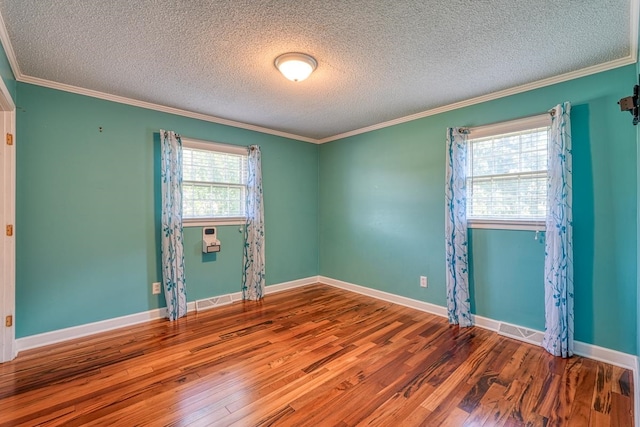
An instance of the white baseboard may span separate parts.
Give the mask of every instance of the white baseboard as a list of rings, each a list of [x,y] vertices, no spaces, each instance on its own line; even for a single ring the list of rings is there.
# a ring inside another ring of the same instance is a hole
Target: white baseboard
[[[412,308],[443,317],[447,317],[447,311],[446,307],[409,298],[330,278],[323,276],[319,276],[319,282],[382,300]],[[634,384],[638,389],[636,378],[638,375],[638,368],[639,360],[637,356],[601,347],[594,345],[576,341],[574,344],[574,353],[577,355],[604,362],[627,369],[633,370],[634,376]],[[500,324],[504,322],[476,315],[471,315],[475,325],[484,329],[499,332]],[[640,405],[637,401],[640,394],[640,390],[636,392],[636,405]],[[540,345],[541,343],[522,340],[535,345]],[[544,331],[533,331],[540,334],[544,334]],[[511,325],[516,327],[525,328],[517,325]],[[511,338],[518,339],[517,337],[510,336]]]
[[[138,324],[166,317],[166,307],[147,311],[91,323],[25,337],[16,340],[16,346],[17,352],[21,351],[58,343],[65,341]],[[265,287],[265,295],[267,295],[286,290],[317,283],[318,281],[318,276],[312,276],[312,277],[271,285]],[[228,294],[234,302],[242,299],[242,292],[235,292],[237,293]],[[194,301],[187,303],[187,311],[191,312],[195,311],[196,305]]]
[[[473,324],[484,329],[487,329],[496,332],[499,330],[500,322],[492,319],[477,315],[472,314],[472,318]]]
[[[20,338],[16,340],[16,347],[18,352],[43,346],[58,343],[72,339],[84,337],[98,333],[112,330],[166,317],[166,307],[152,310],[91,323]]]
[[[637,356],[602,347],[596,345],[575,341],[574,344],[574,353],[580,356],[607,363],[620,367],[632,370],[636,375],[637,367]]]
[[[73,339],[166,317],[166,307],[97,322],[72,327],[17,339],[16,344],[17,351],[32,349]],[[346,290],[415,309],[442,317],[447,317],[446,307],[342,281],[323,276],[313,276],[307,278],[266,286],[265,295],[271,294],[303,286],[322,283]],[[639,366],[640,362],[637,356],[628,354],[594,345],[576,341],[574,351],[578,355],[632,370],[634,374],[634,384],[640,384],[638,380]],[[502,322],[481,316],[473,315],[474,324],[479,327],[497,332]],[[242,298],[241,291],[227,295],[235,302]],[[636,414],[640,414],[640,392],[636,392]],[[188,312],[195,311],[195,302],[188,302]]]
[[[300,287],[315,284],[319,282],[319,276],[312,276],[310,277],[281,283],[267,286],[265,288],[265,295],[266,295]]]
[[[338,280],[323,276],[319,276],[318,280],[321,283],[330,285],[342,289],[350,291],[400,305],[416,309],[443,317],[447,317],[447,312],[446,308],[441,306],[386,292]]]

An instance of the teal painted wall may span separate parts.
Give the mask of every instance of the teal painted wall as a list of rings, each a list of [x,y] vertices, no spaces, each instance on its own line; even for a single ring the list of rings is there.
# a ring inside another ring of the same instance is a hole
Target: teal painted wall
[[[267,226],[267,284],[273,284],[318,274],[445,306],[444,277],[444,128],[455,125],[475,126],[539,113],[566,99],[573,103],[576,340],[635,354],[639,345],[637,259],[637,135],[628,115],[619,112],[615,103],[635,84],[636,66],[631,66],[430,117],[315,147],[315,145],[24,84],[17,83],[18,127],[16,334],[17,338],[165,306],[163,297],[150,295],[150,283],[159,280],[159,239],[158,128],[173,129],[189,137],[241,145],[256,143],[262,146]],[[543,245],[530,231],[470,230],[473,311],[480,315],[538,329],[544,328],[542,279]],[[218,228],[224,252],[205,256],[200,251],[200,228],[185,228],[185,259],[190,300],[239,291],[242,235],[236,225]],[[418,288],[418,275],[429,276],[429,289]]]
[[[636,320],[637,327],[636,334],[636,354],[640,357],[640,274],[637,274],[636,281],[637,279],[637,286],[636,305],[637,303]],[[637,258],[637,265],[640,265],[640,214],[637,219],[637,225],[639,228],[637,231],[637,243],[638,247]],[[637,178],[638,204],[638,212],[640,212],[640,174],[639,172]],[[636,126],[636,147],[640,147],[640,126]],[[636,164],[640,167],[640,148],[638,148]],[[640,414],[636,414],[636,423],[640,423]],[[635,72],[640,75],[640,62],[638,68]],[[637,368],[640,369],[640,358],[637,361]],[[640,401],[640,397],[636,397],[636,401]],[[638,407],[636,404],[636,413]]]
[[[636,332],[636,345],[637,355],[640,356],[640,274],[636,274],[637,288],[637,292],[636,299],[637,303],[636,312],[636,323],[637,327]],[[640,126],[636,126],[636,137],[637,157],[636,165],[640,167]],[[637,217],[637,227],[639,227],[637,237],[637,261],[636,265],[640,265],[640,217]],[[636,394],[635,416],[636,424],[640,425],[640,414],[638,413],[640,398]],[[639,212],[640,212],[640,173],[638,173],[637,180],[638,200],[637,200]],[[640,60],[636,64],[636,76],[640,75]],[[638,39],[638,44],[639,48],[637,57],[640,58],[640,33]],[[638,359],[636,368],[640,370],[640,359]]]
[[[637,295],[636,297],[637,301],[636,322],[637,326],[636,337],[636,343],[637,355],[640,356],[640,274],[637,274]],[[640,126],[636,126],[636,147],[638,147],[637,158],[637,165],[640,166]],[[638,228],[637,243],[638,241],[637,265],[640,264],[640,215],[637,219]],[[636,394],[635,416],[636,424],[640,425],[640,415],[638,410],[640,406],[637,402],[640,402],[640,398]],[[638,201],[639,213],[640,211],[640,173],[638,173]],[[636,75],[640,75],[640,60],[636,64]],[[640,58],[640,35],[639,33],[638,44],[639,48],[637,57]],[[637,369],[640,370],[640,358],[637,361]]]
[[[620,112],[615,102],[628,94],[636,80],[635,64],[610,71],[456,110],[332,142],[320,146],[320,273],[325,276],[445,306],[444,263],[444,205],[445,129],[449,126],[475,126],[538,114],[563,101],[572,102],[575,274],[575,340],[636,354],[637,296],[637,191],[636,134],[629,115]],[[544,294],[542,284],[544,248],[531,231],[472,230],[470,234],[472,273],[473,310],[476,314],[537,329],[544,329]],[[429,276],[429,288],[423,289],[418,286],[419,275]]]
[[[473,313],[519,325],[526,326],[539,330],[544,330],[544,304],[531,302],[544,302],[544,288],[537,285],[543,281],[544,251],[544,238],[540,234],[535,240],[535,232],[527,231],[473,229],[469,233],[469,243],[473,253],[470,259],[470,268],[473,273],[470,277],[471,308]],[[511,265],[516,268],[504,268]]]
[[[12,98],[15,103],[16,97],[16,81],[15,76],[12,70],[8,60],[4,46],[0,45],[0,76],[7,87],[10,93]]]
[[[170,129],[188,137],[238,145],[259,144],[262,150],[266,246],[267,285],[318,275],[318,147],[312,144],[139,108],[22,83],[18,83],[16,239],[16,337],[22,337],[144,311],[164,306],[164,297],[151,295],[151,282],[160,281],[159,224],[160,219],[159,156],[159,128]],[[204,256],[201,252],[201,228],[185,228],[185,263],[189,301],[241,290],[242,236],[237,226],[221,226],[218,230],[222,244],[222,253]]]

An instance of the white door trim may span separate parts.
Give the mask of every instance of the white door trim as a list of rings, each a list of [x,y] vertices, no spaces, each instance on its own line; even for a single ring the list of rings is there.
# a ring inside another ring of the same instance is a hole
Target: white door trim
[[[16,160],[15,150],[16,146],[15,129],[15,104],[3,80],[0,77],[0,207],[0,235],[2,236],[0,246],[0,363],[12,360],[16,355],[15,332],[15,238],[16,233],[15,214]],[[8,224],[13,225],[13,236],[7,236],[5,229]],[[6,138],[6,133],[11,133],[13,137],[13,145],[7,145]],[[6,316],[13,316],[13,324],[9,327],[5,326]]]

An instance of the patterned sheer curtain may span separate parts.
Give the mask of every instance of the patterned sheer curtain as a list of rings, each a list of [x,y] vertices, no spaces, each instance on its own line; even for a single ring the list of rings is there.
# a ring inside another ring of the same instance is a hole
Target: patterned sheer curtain
[[[573,257],[572,228],[572,163],[570,117],[570,104],[566,102],[555,107],[553,113],[548,145],[548,178],[545,259],[545,333],[542,345],[548,352],[556,356],[569,357],[573,355],[574,340],[573,335],[574,329]]]
[[[458,129],[450,128],[447,131],[445,207],[446,263],[446,282],[448,315],[450,324],[458,324],[462,327],[472,326],[468,278],[468,252],[466,211],[467,137],[466,133]]]
[[[259,146],[253,145],[249,147],[248,164],[247,199],[247,217],[245,231],[243,262],[243,300],[259,300],[263,298],[265,287],[265,257],[264,246],[265,242],[264,229],[263,198],[261,168],[261,152]]]
[[[161,144],[161,172],[162,212],[162,276],[167,306],[167,316],[171,321],[186,315],[187,309],[184,265],[182,215],[182,144],[180,136],[171,131],[160,130]]]

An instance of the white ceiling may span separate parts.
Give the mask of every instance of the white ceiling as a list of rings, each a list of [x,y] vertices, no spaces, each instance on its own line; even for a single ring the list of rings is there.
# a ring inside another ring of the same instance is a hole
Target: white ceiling
[[[0,13],[3,17],[15,58],[11,58],[18,79],[46,84],[54,82],[301,136],[306,140],[321,140],[366,127],[595,66],[629,64],[635,57],[637,0],[403,0],[399,1],[351,0],[289,1],[223,0],[0,0]],[[319,68],[304,82],[294,83],[287,80],[274,68],[274,58],[289,51],[305,52],[317,58]]]

